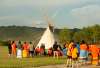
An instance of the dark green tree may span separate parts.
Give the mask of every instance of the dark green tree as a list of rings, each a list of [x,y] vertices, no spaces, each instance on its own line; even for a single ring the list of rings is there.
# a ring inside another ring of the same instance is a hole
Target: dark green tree
[[[77,43],[77,41],[86,40],[87,41],[88,40],[87,37],[86,33],[83,31],[78,31],[77,33],[76,31],[73,37],[73,41],[74,39]]]
[[[66,41],[70,41],[71,37],[70,39],[70,33],[69,29],[65,28],[63,29],[61,29],[59,33],[59,38],[61,43],[65,43]]]

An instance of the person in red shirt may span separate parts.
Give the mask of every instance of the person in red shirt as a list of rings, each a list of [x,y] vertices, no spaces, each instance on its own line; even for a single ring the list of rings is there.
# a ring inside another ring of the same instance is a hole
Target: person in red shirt
[[[40,48],[38,47],[36,48],[35,49],[35,53],[37,56],[40,52]]]
[[[44,55],[45,50],[44,46],[46,45],[42,44],[40,48],[40,55]]]
[[[54,49],[50,48],[48,50],[48,55],[51,56],[53,55],[53,50]]]

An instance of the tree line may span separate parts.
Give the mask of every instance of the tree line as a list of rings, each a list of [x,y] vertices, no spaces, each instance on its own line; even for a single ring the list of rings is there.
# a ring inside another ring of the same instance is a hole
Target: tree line
[[[70,42],[68,41],[73,40],[77,42],[78,41],[79,43],[82,39],[83,40],[87,41],[87,43],[91,43],[94,42],[99,43],[100,41],[100,25],[98,24],[95,25],[86,27],[81,28],[83,29],[78,29],[76,28],[72,30],[67,29],[69,28],[64,28],[59,31],[59,38],[61,43],[65,43],[66,41]]]
[[[76,28],[72,29],[67,28],[59,29],[55,29],[55,30],[54,34],[56,39],[60,41],[60,43],[65,43],[66,41],[75,40],[76,42],[79,41],[84,40],[88,42],[88,43],[95,42],[100,42],[100,30],[99,32],[100,28],[100,25],[98,24],[95,25],[86,27],[84,27],[81,29]],[[40,38],[36,41],[38,41],[43,34],[43,33],[45,30],[45,28],[38,28],[34,27],[20,26],[0,26],[0,40],[8,40],[9,39],[16,40],[16,38],[22,40],[34,40],[35,38],[35,41],[38,37]]]

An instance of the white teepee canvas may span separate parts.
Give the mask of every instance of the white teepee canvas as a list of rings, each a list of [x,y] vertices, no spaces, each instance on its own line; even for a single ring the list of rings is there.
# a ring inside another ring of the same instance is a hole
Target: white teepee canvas
[[[36,47],[36,48],[39,47],[40,48],[43,43],[45,45],[45,49],[48,49],[52,47],[55,41],[54,37],[53,32],[50,27],[51,26],[48,26],[45,31],[39,42]]]

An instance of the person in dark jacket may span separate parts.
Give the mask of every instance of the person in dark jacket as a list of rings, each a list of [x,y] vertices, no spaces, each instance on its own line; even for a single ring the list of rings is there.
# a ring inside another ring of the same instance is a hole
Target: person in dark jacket
[[[8,50],[9,54],[7,55],[11,56],[12,52],[11,41],[10,39],[8,42]]]
[[[56,55],[58,59],[58,45],[56,41],[53,46],[53,55],[55,59]]]

